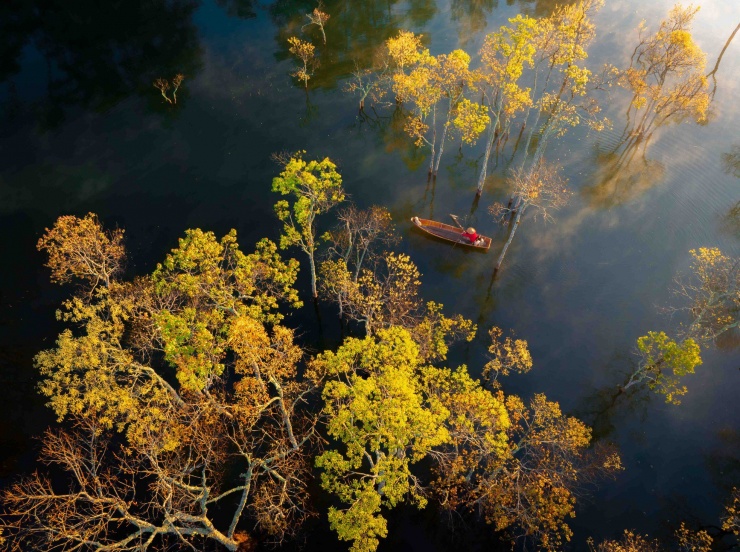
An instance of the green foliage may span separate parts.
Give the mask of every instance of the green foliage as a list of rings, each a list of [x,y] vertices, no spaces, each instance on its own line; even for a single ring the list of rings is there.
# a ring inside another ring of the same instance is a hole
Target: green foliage
[[[700,346],[690,337],[679,343],[671,339],[663,332],[650,332],[645,336],[638,338],[637,343],[638,350],[642,358],[643,377],[648,380],[648,388],[666,396],[666,402],[672,404],[680,404],[680,396],[686,394],[687,387],[679,384],[681,377],[694,373],[694,368],[702,363],[700,355]]]
[[[292,259],[285,263],[279,256],[275,244],[265,239],[259,241],[255,253],[246,255],[240,251],[234,229],[219,241],[213,233],[196,229],[187,231],[179,244],[156,269],[151,278],[157,298],[175,306],[152,313],[152,320],[157,327],[165,359],[177,369],[177,378],[183,387],[190,390],[202,390],[211,377],[221,375],[224,368],[222,361],[227,352],[231,321],[236,317],[245,316],[271,324],[277,323],[283,316],[276,311],[282,299],[295,308],[301,305],[293,285],[297,276],[298,262]]]
[[[336,169],[336,165],[328,158],[307,161],[303,159],[304,151],[296,153],[286,160],[284,169],[279,176],[273,179],[272,190],[281,194],[292,196],[292,203],[282,199],[275,204],[275,212],[283,224],[283,232],[280,239],[280,247],[284,249],[291,246],[298,246],[309,256],[313,296],[317,297],[315,261],[316,241],[316,217],[326,212],[345,199],[341,176]]]
[[[342,445],[340,450],[329,450],[317,458],[316,465],[322,468],[322,486],[348,504],[345,510],[330,510],[330,521],[341,540],[353,540],[352,551],[371,551],[377,547],[379,537],[386,536],[386,522],[378,513],[382,504],[392,508],[408,495],[420,508],[427,504],[411,471],[410,465],[422,459],[436,446],[448,441],[449,434],[443,423],[449,413],[438,400],[425,394],[421,380],[427,368],[420,365],[419,350],[407,331],[399,327],[379,330],[375,336],[362,339],[348,338],[337,352],[324,352],[311,365],[310,376],[316,379],[329,378],[323,390],[324,412],[328,418],[327,430],[330,436]]]

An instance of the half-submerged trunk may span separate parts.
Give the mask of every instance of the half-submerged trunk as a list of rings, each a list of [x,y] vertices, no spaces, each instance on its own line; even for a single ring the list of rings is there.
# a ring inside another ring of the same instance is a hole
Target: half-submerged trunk
[[[525,211],[527,205],[521,205],[518,209],[508,238],[497,260],[494,271],[494,277],[500,269],[507,251],[514,238],[517,229],[524,211]]]

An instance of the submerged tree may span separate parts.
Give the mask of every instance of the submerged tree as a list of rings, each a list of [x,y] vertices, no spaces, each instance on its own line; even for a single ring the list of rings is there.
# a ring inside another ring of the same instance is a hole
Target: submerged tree
[[[41,457],[63,469],[71,478],[63,491],[60,482],[37,473],[5,490],[7,537],[13,549],[106,550],[168,549],[175,545],[201,549],[210,541],[233,551],[252,537],[238,528],[248,514],[259,529],[279,540],[297,529],[307,514],[307,447],[314,434],[315,419],[305,413],[305,397],[313,387],[297,378],[297,366],[303,352],[293,343],[293,332],[279,325],[278,303],[299,304],[293,285],[298,270],[296,261],[283,262],[272,243],[264,239],[253,254],[241,253],[234,230],[219,240],[211,233],[191,229],[152,274],[126,283],[109,270],[112,239],[90,215],[82,220],[64,216],[38,243],[48,253],[55,280],[73,276],[83,279],[83,292],[66,301],[58,316],[71,327],[60,333],[55,347],[40,353],[35,360],[42,376],[41,390],[60,419],[71,420],[74,429],[47,433]],[[108,245],[89,255],[90,242]],[[80,270],[79,259],[88,257],[90,270]],[[122,249],[112,256],[122,260]]]
[[[484,186],[491,152],[496,139],[507,131],[512,119],[516,113],[531,105],[530,89],[520,87],[518,83],[526,66],[532,67],[536,49],[534,40],[539,30],[539,21],[525,16],[519,15],[509,20],[510,26],[502,26],[498,32],[487,35],[480,53],[482,65],[476,75],[476,88],[481,91],[488,111],[488,132],[483,159],[477,185],[477,195],[481,196]]]
[[[443,97],[447,99],[447,107],[439,145],[439,150],[434,164],[433,177],[437,176],[446,140],[450,129],[465,128],[465,132],[461,133],[461,138],[468,143],[474,143],[482,132],[485,123],[482,115],[477,118],[477,126],[469,122],[477,107],[481,111],[483,107],[468,100],[465,105],[466,109],[462,113],[459,109],[465,90],[471,86],[473,81],[473,73],[469,70],[470,56],[462,50],[458,49],[453,51],[448,55],[443,54],[438,56],[435,76]],[[455,124],[457,120],[461,121]]]
[[[303,65],[295,72],[291,74],[299,80],[303,82],[307,90],[308,81],[311,77],[319,61],[315,58],[315,47],[309,42],[303,41],[296,37],[290,37],[288,41],[290,45],[289,52],[297,57]]]
[[[722,530],[734,534],[736,537],[740,535],[740,490],[736,486],[732,491],[731,500],[725,506],[725,510],[722,517]]]
[[[595,78],[592,72],[582,64],[588,56],[588,48],[595,36],[595,25],[590,17],[603,6],[604,0],[582,0],[572,5],[558,6],[549,17],[540,20],[538,33],[535,40],[533,100],[532,107],[535,111],[535,118],[531,124],[527,121],[528,132],[522,166],[528,162],[533,169],[538,166],[551,139],[563,136],[569,129],[584,123],[594,130],[602,130],[609,124],[607,120],[599,118],[600,108],[594,96],[595,92],[608,84],[610,72]],[[524,119],[529,119],[529,108]],[[536,145],[531,149],[536,135]]]
[[[650,332],[645,336],[640,337],[637,341],[637,348],[640,359],[637,367],[621,390],[625,391],[636,384],[645,383],[652,391],[665,395],[667,404],[680,404],[680,397],[688,392],[686,385],[680,385],[681,378],[689,374],[693,374],[696,366],[701,365],[700,346],[690,337],[679,343],[671,339],[663,332]]]
[[[452,510],[476,512],[496,529],[513,537],[533,540],[544,550],[560,550],[571,535],[566,518],[574,516],[576,496],[603,477],[613,475],[622,469],[620,458],[613,448],[606,446],[590,448],[591,430],[580,421],[563,415],[557,403],[548,401],[544,395],[535,395],[528,406],[516,396],[505,397],[501,391],[493,393],[483,388],[462,368],[450,375],[439,368],[428,381],[432,392],[451,413],[446,423],[450,436],[449,442],[431,453],[436,465],[433,486],[435,494],[443,507]]]
[[[620,541],[612,540],[607,540],[595,545],[593,539],[589,538],[587,542],[591,552],[660,552],[667,550],[656,540],[651,540],[647,537],[626,529]],[[691,531],[683,521],[674,534],[674,540],[667,549],[679,552],[711,552],[713,541],[711,535],[705,530]]]
[[[65,283],[78,279],[87,282],[92,293],[99,285],[110,287],[115,279],[122,271],[125,254],[123,243],[124,230],[106,231],[94,213],[89,213],[83,218],[68,216],[59,217],[52,229],[47,229],[37,245],[38,249],[48,252],[49,258],[46,266],[51,269],[51,281],[58,283]]]
[[[316,465],[322,469],[322,487],[336,495],[347,507],[340,509],[333,507],[329,508],[329,522],[340,539],[352,542],[351,550],[358,552],[373,551],[387,532],[386,520],[381,514],[381,507],[395,507],[408,496],[421,508],[427,504],[419,480],[411,471],[411,465],[420,461],[436,446],[448,441],[449,436],[443,422],[449,413],[442,405],[424,392],[419,373],[424,371],[417,346],[405,330],[396,327],[378,331],[376,338],[348,339],[336,353],[326,352],[319,356],[311,366],[311,376],[318,379],[328,379],[323,392],[329,435],[341,444],[341,448],[326,451],[316,459]]]
[[[176,95],[179,88],[184,79],[184,74],[177,74],[172,80],[171,82],[163,78],[157,78],[153,83],[154,87],[160,90],[161,94],[166,101],[171,104],[177,104],[177,97]],[[172,99],[167,94],[171,87],[172,91]]]
[[[304,152],[298,152],[287,159],[282,160],[284,168],[280,175],[273,179],[272,190],[283,195],[290,195],[293,199],[292,204],[285,200],[278,201],[275,205],[275,212],[284,225],[279,246],[284,249],[291,246],[297,246],[309,257],[312,296],[315,300],[318,296],[315,255],[317,246],[316,217],[326,212],[345,199],[341,176],[336,170],[336,166],[328,157],[320,161],[313,160],[307,161],[303,159]]]
[[[359,110],[361,114],[364,110],[365,102],[368,98],[376,104],[382,101],[386,94],[386,87],[390,66],[389,60],[383,56],[379,56],[376,62],[372,68],[361,68],[355,62],[355,68],[350,79],[345,83],[344,88],[345,91],[358,96]]]
[[[623,390],[641,382],[646,382],[650,389],[666,395],[666,402],[680,404],[678,397],[687,393],[687,387],[679,385],[681,377],[693,373],[695,367],[701,364],[700,349],[712,345],[722,336],[735,331],[740,327],[740,259],[729,257],[716,248],[701,248],[689,251],[693,258],[690,277],[678,276],[674,290],[677,296],[686,302],[685,306],[666,309],[671,313],[688,312],[690,321],[679,332],[682,338],[680,343],[661,332],[649,332],[647,336],[640,337],[637,342],[640,361]]]
[[[324,28],[324,24],[329,20],[330,16],[329,14],[322,11],[323,6],[320,1],[319,4],[310,14],[305,14],[309,21],[308,25],[303,26],[314,25],[318,26],[322,34],[323,42],[326,46],[326,36]]]
[[[690,312],[691,321],[684,331],[687,336],[695,339],[703,345],[710,345],[727,332],[736,331],[740,325],[740,258],[728,256],[717,248],[700,248],[689,252],[693,258],[690,277],[677,277],[675,290],[678,296],[689,302],[682,310]]]
[[[647,142],[656,128],[668,123],[680,123],[690,119],[700,123],[706,120],[710,99],[707,80],[705,74],[706,56],[693,40],[690,30],[694,17],[700,8],[678,4],[671,10],[667,19],[661,22],[659,29],[654,35],[645,36],[645,23],[639,28],[639,41],[631,57],[630,66],[623,74],[621,84],[633,92],[633,97],[627,113],[628,123],[623,134],[628,143],[632,141]]]
[[[625,126],[616,145],[598,154],[602,167],[596,177],[596,184],[584,189],[584,193],[593,201],[606,206],[632,199],[661,180],[664,172],[663,164],[646,157],[647,146],[656,130],[667,125],[693,121],[699,124],[706,123],[712,96],[705,74],[706,56],[692,39],[691,25],[699,7],[679,5],[672,9],[667,19],[662,21],[657,32],[648,36],[644,22],[640,25],[638,43],[633,52],[628,69],[616,73],[618,83],[633,94],[627,110]]]
[[[436,153],[437,135],[437,104],[442,97],[443,92],[437,74],[438,60],[429,54],[428,50],[421,47],[421,35],[417,36],[402,31],[397,38],[387,40],[389,55],[398,68],[392,78],[392,88],[396,98],[411,108],[404,129],[415,141],[416,146],[428,145],[431,150],[430,162],[428,172],[431,177],[433,172]],[[409,67],[409,73],[405,72],[405,67]]]
[[[498,202],[491,205],[489,209],[495,220],[505,223],[513,218],[513,224],[509,232],[508,238],[496,262],[495,271],[499,270],[509,246],[512,242],[520,221],[527,210],[535,211],[535,218],[540,217],[546,222],[553,219],[551,212],[565,205],[572,194],[567,187],[567,181],[558,175],[559,169],[556,165],[541,161],[539,165],[530,170],[520,169],[515,171],[509,181],[513,188],[512,199],[507,207]]]
[[[404,31],[397,38],[388,40],[388,52],[397,67],[392,79],[392,88],[397,97],[411,108],[404,129],[415,141],[417,148],[427,144],[431,151],[428,174],[437,177],[445,142],[451,130],[459,126],[463,130],[460,135],[467,143],[474,143],[484,128],[487,120],[482,107],[466,99],[466,108],[458,124],[458,109],[466,89],[472,87],[474,75],[469,68],[470,56],[460,49],[434,57],[421,46],[420,37]],[[447,104],[443,113],[444,121],[439,135],[437,117],[438,105],[442,98],[447,98]],[[475,121],[470,120],[473,114],[479,115]]]
[[[326,237],[330,243],[328,250],[328,259],[321,264],[320,269],[321,278],[320,291],[338,304],[340,320],[343,319],[345,306],[350,300],[350,295],[355,293],[360,272],[364,265],[374,266],[382,256],[382,252],[387,247],[398,242],[401,238],[395,233],[390,214],[386,208],[375,205],[362,211],[352,204],[338,212],[337,217],[339,223],[334,229],[327,233]]]

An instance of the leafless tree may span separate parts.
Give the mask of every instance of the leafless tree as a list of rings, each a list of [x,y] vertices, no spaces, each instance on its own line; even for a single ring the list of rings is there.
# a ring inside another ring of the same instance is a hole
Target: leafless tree
[[[567,187],[567,181],[559,175],[559,169],[557,165],[548,163],[543,160],[537,166],[528,170],[520,169],[514,172],[509,180],[513,188],[512,199],[507,206],[497,202],[490,206],[489,211],[496,221],[507,223],[513,216],[513,224],[509,232],[508,238],[496,262],[495,271],[499,270],[508,249],[513,239],[519,224],[525,212],[530,210],[535,212],[534,219],[541,218],[546,222],[552,220],[552,212],[560,208],[566,204],[572,193]]]

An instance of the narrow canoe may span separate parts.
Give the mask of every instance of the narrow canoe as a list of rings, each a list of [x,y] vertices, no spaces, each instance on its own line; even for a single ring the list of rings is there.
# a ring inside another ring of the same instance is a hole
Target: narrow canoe
[[[455,244],[483,251],[488,251],[492,241],[490,237],[483,236],[479,235],[483,242],[476,245],[471,243],[468,239],[462,236],[463,230],[455,226],[417,217],[412,217],[411,222],[422,231],[435,237]]]

